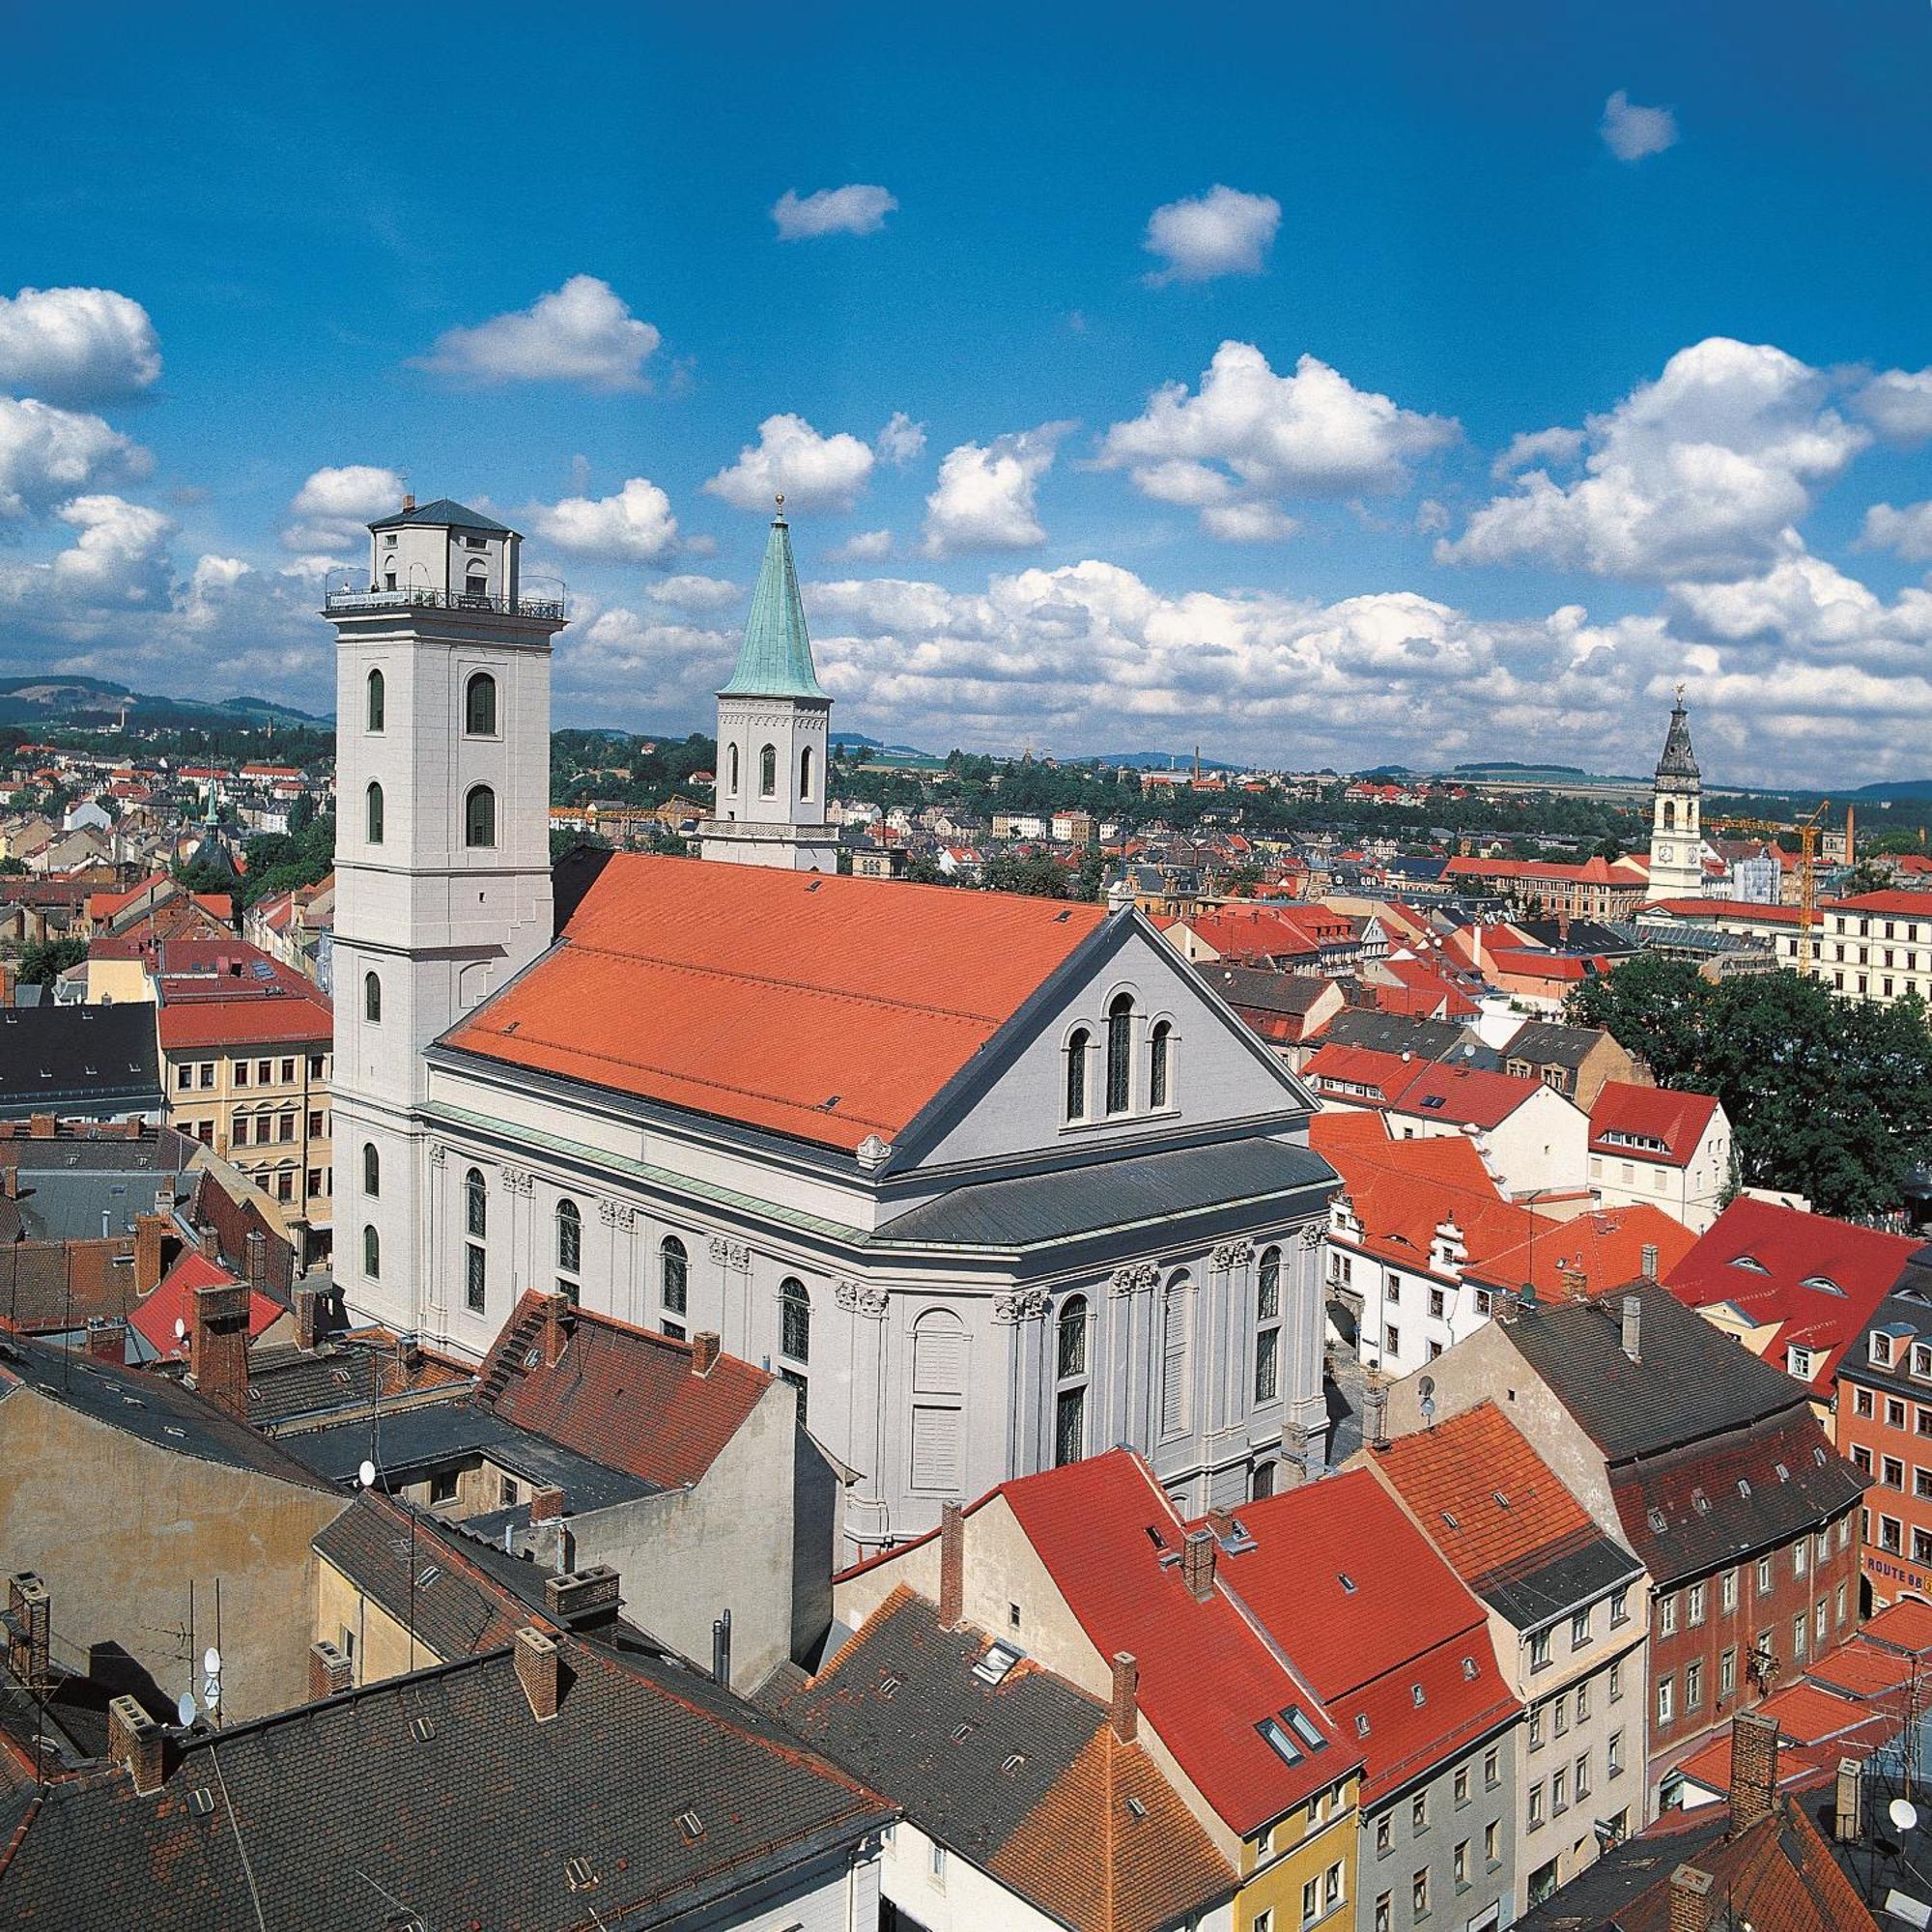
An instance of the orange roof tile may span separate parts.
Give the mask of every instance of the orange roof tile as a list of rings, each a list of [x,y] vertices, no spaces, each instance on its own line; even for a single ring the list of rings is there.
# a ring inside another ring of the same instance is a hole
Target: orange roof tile
[[[1690,1161],[1719,1106],[1715,1095],[1607,1080],[1600,1091],[1590,1113],[1590,1151],[1630,1155],[1633,1149],[1605,1138],[1616,1132],[1663,1142],[1662,1159],[1680,1167]]]
[[[875,1133],[891,1141],[907,1127],[1106,918],[1099,907],[1011,895],[620,853],[608,863],[553,952],[443,1036],[448,1047],[849,1151]]]

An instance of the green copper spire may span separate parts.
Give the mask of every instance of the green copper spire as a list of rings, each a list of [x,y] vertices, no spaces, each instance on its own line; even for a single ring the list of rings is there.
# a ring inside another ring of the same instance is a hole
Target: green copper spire
[[[781,496],[779,513],[774,517],[738,659],[732,675],[720,696],[746,696],[822,698],[827,696],[816,678]]]

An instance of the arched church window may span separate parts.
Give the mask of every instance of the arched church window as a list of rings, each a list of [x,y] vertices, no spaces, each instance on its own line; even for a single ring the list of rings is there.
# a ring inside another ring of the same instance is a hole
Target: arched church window
[[[797,1277],[787,1277],[781,1282],[780,1293],[781,1317],[781,1352],[789,1359],[801,1363],[809,1363],[810,1341],[810,1305],[805,1285]]]
[[[369,670],[366,682],[366,729],[372,733],[382,733],[385,726],[385,685],[384,673],[379,668]]]
[[[1171,1278],[1163,1294],[1161,1325],[1160,1432],[1163,1438],[1184,1434],[1190,1425],[1190,1321],[1192,1296],[1190,1279],[1183,1270]]]
[[[574,1300],[579,1293],[577,1278],[581,1272],[582,1229],[581,1212],[573,1200],[564,1197],[558,1204],[555,1212],[556,1265],[560,1278],[557,1287]]]
[[[1122,992],[1109,1004],[1107,1025],[1105,1112],[1110,1115],[1125,1113],[1129,1108],[1131,1096],[1131,1040],[1133,1001],[1130,994]]]
[[[381,1279],[381,1246],[379,1230],[372,1224],[365,1224],[362,1233],[362,1255],[364,1277],[372,1281]]]
[[[1065,1117],[1069,1122],[1084,1120],[1086,1112],[1087,1064],[1090,1037],[1086,1028],[1079,1028],[1069,1037],[1066,1049]]]
[[[678,1339],[684,1336],[683,1319],[688,1313],[689,1260],[686,1248],[678,1236],[667,1236],[660,1244],[660,1299],[665,1319],[662,1324],[665,1332]]]
[[[1148,1103],[1151,1108],[1163,1108],[1169,1104],[1172,1024],[1164,1019],[1155,1023],[1151,1031],[1150,1045],[1150,1070]]]
[[[381,980],[372,970],[364,975],[363,990],[365,1020],[372,1023],[381,1023],[383,1015],[383,997]]]
[[[362,1153],[363,1177],[363,1192],[372,1197],[379,1197],[381,1192],[380,1154],[374,1143],[364,1142]]]
[[[1055,1458],[1056,1466],[1078,1461],[1085,1454],[1085,1407],[1088,1382],[1089,1307],[1085,1296],[1072,1295],[1061,1305],[1056,1331]]]
[[[759,788],[761,797],[773,797],[776,793],[776,771],[777,757],[775,746],[765,745],[759,753]]]
[[[494,791],[487,785],[475,785],[466,795],[465,811],[465,846],[473,849],[490,848],[496,845],[496,804]]]
[[[486,1184],[481,1170],[472,1166],[467,1171],[465,1182],[466,1211],[466,1231],[469,1237],[480,1240],[486,1237],[488,1212]]]
[[[1262,1252],[1259,1263],[1256,1300],[1257,1316],[1254,1400],[1257,1405],[1274,1400],[1278,1392],[1281,1303],[1281,1249],[1272,1245]]]
[[[811,796],[812,784],[812,749],[809,745],[802,749],[800,755],[800,770],[799,792],[801,799],[808,799]]]
[[[739,748],[735,743],[727,748],[726,769],[727,775],[726,790],[728,794],[736,796],[739,785],[739,766],[740,760]]]
[[[1676,822],[1676,810],[1674,801],[1666,798],[1662,804],[1662,825],[1666,830],[1674,830]]]
[[[365,799],[366,841],[374,845],[383,844],[384,836],[384,801],[383,787],[379,782],[371,781],[366,788]]]
[[[466,687],[465,723],[466,734],[472,736],[495,736],[497,729],[497,696],[496,680],[490,673],[478,672],[469,678]]]
[[[913,1488],[928,1493],[955,1494],[960,1487],[967,1344],[965,1325],[955,1312],[942,1308],[923,1312],[913,1325],[913,1399],[910,1435]]]

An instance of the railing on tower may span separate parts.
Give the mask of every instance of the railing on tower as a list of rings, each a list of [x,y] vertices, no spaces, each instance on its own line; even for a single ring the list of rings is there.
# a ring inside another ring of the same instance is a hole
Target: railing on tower
[[[560,579],[528,578],[525,592],[514,598],[464,591],[447,591],[417,584],[404,584],[390,589],[371,584],[360,588],[361,577],[350,570],[330,574],[336,581],[324,581],[325,614],[410,608],[438,609],[517,616],[560,622],[567,620],[567,592]]]

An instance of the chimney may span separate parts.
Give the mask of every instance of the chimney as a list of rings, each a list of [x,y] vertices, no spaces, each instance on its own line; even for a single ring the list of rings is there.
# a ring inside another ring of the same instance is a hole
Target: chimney
[[[415,497],[412,492],[405,495],[402,500],[401,508],[404,513],[412,512],[416,507]]]
[[[323,1291],[315,1289],[297,1289],[293,1295],[297,1347],[310,1351],[322,1346],[326,1331],[326,1298]]]
[[[1684,1863],[1674,1870],[1670,1878],[1668,1932],[1708,1932],[1713,1909],[1709,1897],[1714,1882],[1712,1876]]]
[[[721,1337],[716,1331],[698,1330],[693,1338],[692,1370],[698,1377],[708,1377],[717,1362],[721,1350]]]
[[[1137,1696],[1138,1675],[1137,1661],[1131,1653],[1120,1652],[1112,1658],[1112,1688],[1109,1716],[1111,1728],[1117,1741],[1123,1745],[1135,1743],[1137,1732]]]
[[[576,1628],[587,1623],[605,1622],[615,1616],[620,1605],[619,1572],[606,1563],[548,1577],[545,1580],[545,1610],[552,1620]]]
[[[1833,1836],[1839,1843],[1851,1843],[1858,1839],[1861,1827],[1861,1765],[1857,1758],[1843,1757],[1837,1765],[1833,1826]]]
[[[164,1219],[172,1216],[176,1204],[177,1196],[172,1186],[164,1185],[156,1189],[155,1204],[155,1212]]]
[[[572,1325],[572,1305],[567,1294],[557,1291],[540,1292],[540,1300],[543,1318],[543,1347],[545,1365],[554,1369],[560,1362]]]
[[[44,1582],[36,1572],[23,1571],[11,1577],[9,1584],[9,1611],[8,1666],[13,1675],[26,1685],[38,1685],[46,1677],[49,1667],[50,1644],[50,1595]]]
[[[311,1645],[308,1657],[308,1700],[314,1702],[344,1693],[354,1687],[354,1665],[333,1643],[324,1640]]]
[[[1773,1814],[1778,1779],[1778,1731],[1776,1719],[1755,1712],[1740,1712],[1732,1719],[1730,1801],[1731,1832],[1735,1833]]]
[[[11,1163],[0,1169],[0,1198],[15,1200],[19,1198],[19,1176],[17,1166]]]
[[[1643,1244],[1641,1251],[1641,1276],[1647,1282],[1657,1282],[1660,1257],[1660,1250],[1656,1244]]]
[[[124,1694],[109,1700],[107,1756],[128,1769],[136,1794],[146,1796],[159,1789],[164,1781],[164,1740],[160,1728],[134,1698]]]
[[[1190,1594],[1197,1603],[1206,1603],[1213,1595],[1216,1556],[1216,1540],[1211,1530],[1203,1528],[1188,1533],[1183,1544],[1181,1562],[1182,1578]]]
[[[245,1276],[252,1287],[261,1288],[267,1284],[267,1237],[260,1230],[250,1230],[244,1237]]]
[[[516,1633],[514,1655],[517,1677],[530,1706],[534,1719],[540,1723],[551,1721],[558,1715],[563,1688],[563,1660],[555,1641],[532,1626],[525,1626]]]
[[[938,1619],[942,1628],[952,1629],[960,1624],[963,1614],[964,1527],[962,1507],[954,1500],[943,1503],[940,1530],[940,1567]]]
[[[119,1365],[125,1364],[127,1328],[126,1321],[116,1318],[90,1318],[87,1323],[86,1353],[89,1359]]]
[[[221,1260],[217,1233],[212,1225],[204,1224],[197,1229],[199,1250],[204,1259],[217,1263]]]
[[[1640,1362],[1641,1297],[1632,1292],[1622,1297],[1621,1329],[1621,1350],[1633,1363]]]
[[[55,1116],[49,1113],[36,1113],[30,1117],[30,1137],[35,1140],[51,1140],[56,1138],[56,1124]]]
[[[543,1485],[533,1490],[529,1498],[529,1519],[532,1523],[561,1520],[565,1512],[565,1491],[558,1485]]]
[[[1364,1436],[1373,1449],[1386,1449],[1388,1440],[1386,1423],[1387,1406],[1387,1390],[1378,1381],[1366,1386],[1364,1393]]]
[[[712,1624],[712,1674],[714,1681],[722,1687],[729,1689],[731,1662],[731,1612],[727,1606]]]
[[[191,1325],[191,1363],[197,1390],[206,1398],[239,1415],[246,1415],[248,1373],[247,1359],[251,1292],[244,1283],[224,1283],[196,1290]]]
[[[134,1283],[137,1293],[145,1295],[156,1287],[163,1273],[162,1257],[162,1241],[169,1223],[166,1215],[158,1212],[138,1214],[135,1218],[135,1237],[133,1265]]]
[[[1574,1261],[1559,1263],[1557,1271],[1566,1294],[1570,1299],[1579,1301],[1586,1299],[1588,1295],[1588,1284],[1586,1272]],[[1626,1330],[1627,1339],[1631,1332],[1627,1323]]]

